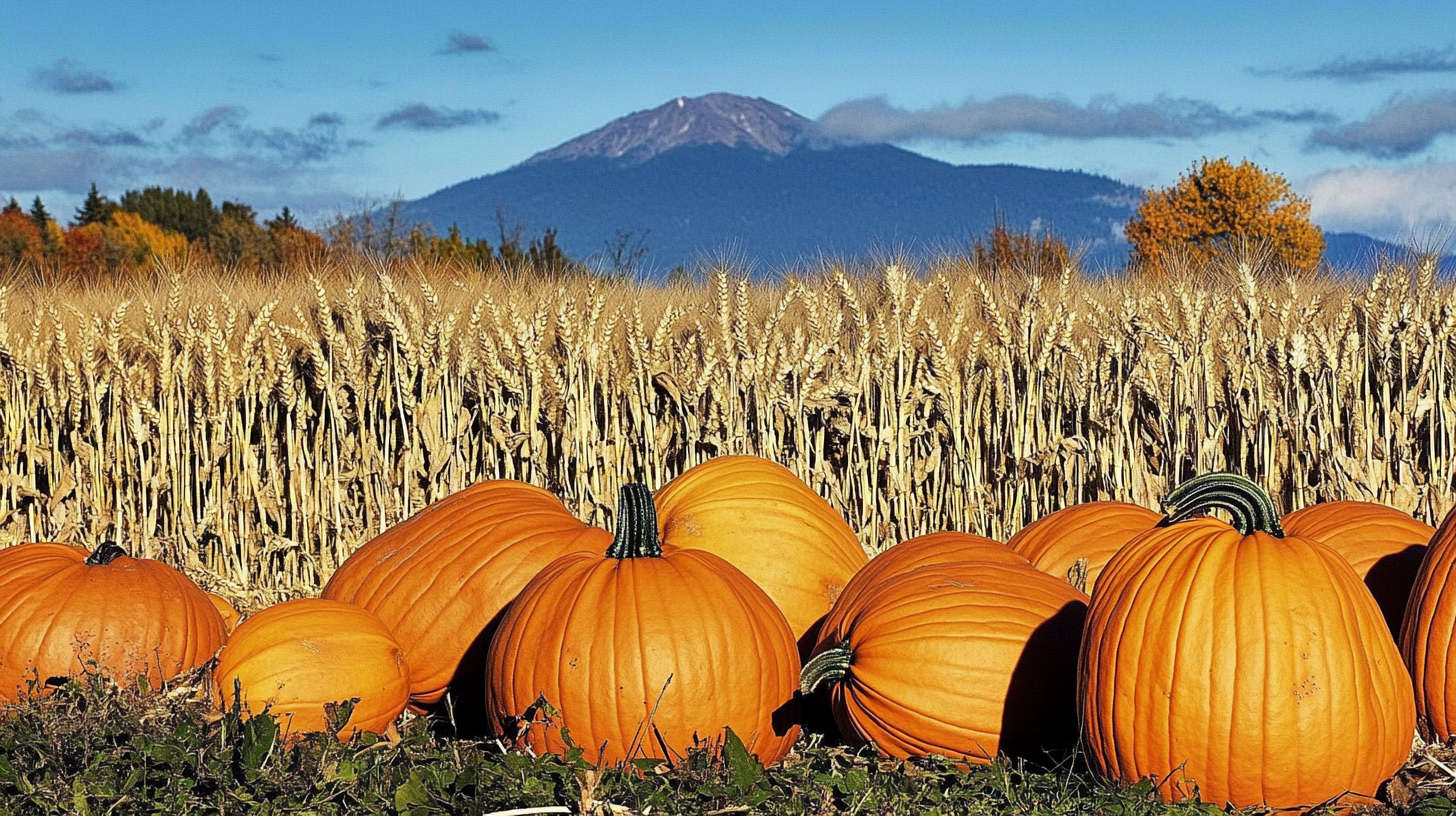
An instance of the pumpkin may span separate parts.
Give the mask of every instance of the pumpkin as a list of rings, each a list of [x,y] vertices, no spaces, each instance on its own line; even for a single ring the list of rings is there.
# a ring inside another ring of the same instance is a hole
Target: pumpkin
[[[354,701],[348,719],[336,725],[338,739],[345,740],[362,731],[384,733],[404,710],[409,698],[409,668],[403,651],[379,617],[356,605],[323,599],[298,599],[268,607],[242,622],[223,648],[214,672],[214,702],[221,707],[233,705],[235,695],[248,712],[255,715],[265,711],[280,719],[281,730],[292,740],[309,733],[328,731],[331,704]]]
[[[1117,501],[1094,501],[1069,506],[1038,519],[1020,530],[1007,541],[1007,546],[1024,556],[1038,569],[1059,578],[1068,579],[1080,560],[1085,560],[1086,575],[1085,590],[1090,593],[1095,587],[1096,579],[1109,559],[1128,541],[1162,521],[1162,515],[1143,506]]]
[[[1399,639],[1406,604],[1428,544],[1436,529],[1394,508],[1372,502],[1354,501],[1335,501],[1312,505],[1290,513],[1280,521],[1286,534],[1321,541],[1343,556],[1352,565],[1380,606],[1392,636]]]
[[[833,507],[786,468],[770,460],[752,456],[725,456],[711,459],[688,470],[656,492],[655,499],[662,544],[667,553],[684,547],[711,552],[727,560],[757,583],[782,610],[804,654],[812,647],[816,629],[852,575],[869,560],[853,530]]]
[[[17,703],[36,682],[41,693],[58,678],[74,677],[94,669],[124,684],[144,675],[153,689],[211,659],[226,639],[225,625],[203,590],[182,573],[158,561],[128,557],[120,547],[108,541],[89,555],[85,548],[57,543],[25,543],[0,551],[0,703]]]
[[[1349,563],[1324,543],[1284,534],[1270,498],[1254,483],[1229,473],[1192,478],[1166,498],[1176,511],[1166,523],[1130,541],[1107,564],[1092,595],[1082,647],[1079,680],[1085,743],[1093,768],[1103,776],[1131,783],[1150,776],[1167,802],[1197,795],[1216,806],[1302,808],[1349,794],[1368,797],[1405,762],[1416,723],[1411,682],[1385,626],[1381,611]],[[1200,515],[1214,507],[1228,511],[1234,523]]]
[[[852,604],[859,594],[883,581],[926,565],[967,560],[985,560],[1017,566],[1030,567],[1029,561],[1002,543],[978,535],[952,531],[944,531],[911,538],[889,547],[875,556],[853,576],[836,601],[836,607]]]
[[[871,743],[885,756],[904,758],[938,755],[979,765],[992,761],[998,753],[1036,759],[1071,748],[1076,739],[1076,657],[1088,598],[1066,582],[1036,570],[1003,546],[960,546],[908,569],[873,572],[884,557],[904,547],[932,553],[926,541],[911,539],[875,559],[853,579],[823,625],[814,655],[801,672],[801,692],[810,693],[824,683],[830,684],[830,701],[841,732],[852,742]]]
[[[222,618],[226,632],[230,634],[235,629],[241,618],[239,611],[228,600],[217,594],[209,592],[207,597]]]
[[[1420,732],[1428,742],[1446,743],[1456,732],[1456,655],[1452,645],[1456,632],[1456,581],[1452,578],[1456,565],[1456,509],[1445,517],[1431,540],[1414,582],[1401,631],[1400,644],[1402,656],[1411,674],[1415,690],[1415,702]]]
[[[581,523],[548,491],[514,480],[495,480],[478,483],[432,504],[409,519],[383,532],[355,551],[331,577],[322,592],[323,598],[354,603],[376,614],[393,633],[411,667],[410,696],[416,710],[440,700],[457,674],[469,679],[467,687],[474,691],[483,680],[484,652],[501,612],[539,570],[559,557],[574,552],[600,553],[612,540],[607,532]]]
[[[490,646],[485,705],[499,733],[537,752],[564,753],[568,748],[561,735],[566,729],[588,763],[608,765],[643,757],[678,758],[696,744],[716,745],[729,727],[765,765],[785,757],[798,733],[794,696],[800,666],[795,643],[783,614],[763,590],[739,570],[713,553],[692,549],[669,550],[660,544],[652,497],[646,487],[630,483],[621,488],[615,536],[605,554],[575,553],[561,557],[542,570],[511,604]]]

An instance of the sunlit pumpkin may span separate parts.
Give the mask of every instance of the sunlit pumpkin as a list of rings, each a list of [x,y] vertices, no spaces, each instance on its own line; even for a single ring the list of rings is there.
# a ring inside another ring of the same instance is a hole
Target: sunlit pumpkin
[[[1376,503],[1360,501],[1332,501],[1309,506],[1288,514],[1280,522],[1286,534],[1317,540],[1331,547],[1351,564],[1379,604],[1393,638],[1399,638],[1406,605],[1428,544],[1435,532],[1435,528],[1397,509]]]
[[[1027,558],[1036,568],[1061,579],[1068,579],[1071,571],[1083,560],[1086,572],[1085,590],[1092,593],[1097,578],[1108,561],[1124,544],[1161,521],[1163,515],[1142,506],[1119,501],[1092,501],[1069,506],[1038,519],[1014,534],[1007,542],[1007,546]]]
[[[17,702],[33,688],[43,694],[46,686],[94,669],[126,684],[144,675],[152,689],[210,659],[226,640],[225,624],[204,591],[184,574],[158,561],[129,557],[117,544],[105,543],[91,553],[81,547],[55,543],[28,543],[0,550],[0,703]]]
[[[904,758],[938,755],[984,765],[1000,753],[1039,760],[1068,750],[1076,741],[1076,658],[1088,598],[1065,581],[1035,570],[1024,559],[995,542],[961,534],[942,534],[901,543],[871,561],[852,581],[824,623],[814,655],[801,672],[801,690],[807,693],[826,683],[840,732],[853,743],[872,743],[883,755]],[[901,556],[898,564],[882,560],[904,547],[918,557]]]
[[[510,606],[490,647],[485,703],[500,734],[538,752],[563,753],[567,747],[561,733],[566,729],[588,763],[610,765],[641,757],[680,758],[695,744],[716,745],[729,727],[764,764],[776,762],[789,751],[798,733],[794,696],[800,668],[796,646],[784,616],[764,591],[739,570],[713,553],[695,549],[668,550],[659,544],[652,497],[646,487],[629,483],[621,489],[614,540],[604,553],[573,553],[556,560],[537,575]]]
[[[601,554],[611,541],[611,534],[578,521],[555,496],[540,488],[510,479],[481,482],[433,503],[409,519],[381,533],[352,554],[331,577],[322,593],[323,598],[354,603],[378,615],[403,649],[411,669],[411,700],[421,706],[439,701],[458,673],[465,677],[472,695],[482,682],[485,649],[499,615],[538,571],[560,556],[575,552]]]
[[[241,614],[231,602],[218,594],[209,592],[207,595],[209,600],[222,618],[227,632],[231,633],[236,627],[241,618]]]
[[[1347,794],[1367,797],[1404,764],[1416,722],[1410,682],[1377,604],[1347,561],[1321,542],[1284,534],[1269,496],[1249,480],[1229,474],[1213,474],[1191,479],[1166,498],[1176,512],[1162,525],[1130,541],[1107,564],[1092,595],[1082,649],[1079,690],[1088,758],[1098,774],[1129,783],[1151,776],[1165,801],[1183,800],[1195,794],[1218,806],[1305,807]],[[1200,514],[1215,508],[1228,511],[1234,524]]]
[[[1456,649],[1452,646],[1456,638],[1456,557],[1456,510],[1452,510],[1445,518],[1432,538],[1413,585],[1401,633],[1400,643],[1402,656],[1414,682],[1416,708],[1421,735],[1428,741],[1444,743],[1456,735]]]
[[[403,651],[380,619],[357,605],[322,599],[297,599],[266,608],[241,623],[222,650],[214,674],[214,702],[221,707],[232,706],[235,697],[253,715],[266,710],[280,720],[280,730],[291,739],[329,729],[329,706],[352,700],[352,710],[346,720],[334,723],[339,739],[348,739],[360,731],[383,733],[405,709],[409,693],[409,669]],[[342,719],[337,708],[333,715]]]

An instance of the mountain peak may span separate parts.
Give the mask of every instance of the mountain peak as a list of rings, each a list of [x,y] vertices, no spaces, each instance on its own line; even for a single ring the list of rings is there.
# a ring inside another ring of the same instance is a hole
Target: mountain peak
[[[686,146],[716,144],[754,149],[778,156],[785,156],[812,122],[789,109],[761,98],[750,98],[727,93],[712,93],[697,97],[678,97],[654,109],[635,112],[549,150],[538,153],[527,160],[526,164],[591,157],[605,158],[631,165],[639,164],[667,151]]]

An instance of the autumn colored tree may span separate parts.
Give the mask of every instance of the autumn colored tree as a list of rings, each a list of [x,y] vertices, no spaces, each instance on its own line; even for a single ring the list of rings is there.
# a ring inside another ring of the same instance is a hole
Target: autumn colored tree
[[[43,234],[13,198],[10,203],[0,214],[0,267],[24,264],[39,264],[42,260],[44,252]]]
[[[1160,274],[1172,257],[1183,257],[1194,263],[1204,263],[1259,246],[1276,266],[1308,272],[1317,265],[1325,247],[1322,231],[1309,220],[1309,201],[1293,193],[1287,181],[1279,174],[1266,171],[1246,159],[1234,166],[1227,158],[1202,159],[1172,187],[1148,192],[1124,231],[1132,246],[1133,265]]]
[[[1071,253],[1066,243],[1049,231],[1040,233],[1014,231],[1008,226],[1004,212],[997,210],[995,222],[986,239],[976,237],[971,244],[971,261],[978,267],[1000,273],[1012,272],[1027,273],[1034,275],[1049,274],[1058,275],[1071,264]]]
[[[104,237],[107,244],[115,249],[110,253],[113,258],[119,257],[123,264],[136,268],[144,267],[153,257],[177,256],[186,251],[188,244],[186,237],[178,233],[167,231],[132,212],[121,211],[114,214],[111,223],[105,230]]]

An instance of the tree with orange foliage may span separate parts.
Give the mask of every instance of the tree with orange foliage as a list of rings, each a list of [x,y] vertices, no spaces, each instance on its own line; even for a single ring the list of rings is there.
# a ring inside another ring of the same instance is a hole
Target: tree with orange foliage
[[[1279,174],[1265,171],[1246,159],[1235,167],[1227,158],[1203,159],[1171,188],[1149,191],[1124,230],[1132,246],[1133,265],[1161,274],[1171,257],[1184,257],[1196,265],[1227,257],[1247,247],[1264,247],[1274,265],[1301,271],[1311,271],[1318,263],[1325,246],[1322,230],[1309,221],[1310,203],[1293,193],[1287,181]]]
[[[117,248],[123,263],[139,268],[155,257],[177,257],[187,250],[188,243],[187,238],[181,234],[167,231],[132,212],[118,211],[112,215],[111,223],[105,230],[105,239]]]
[[[15,200],[11,199],[10,203],[0,213],[0,266],[40,264],[44,253],[44,235]]]

